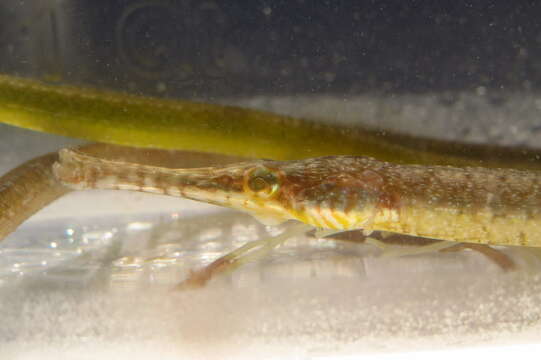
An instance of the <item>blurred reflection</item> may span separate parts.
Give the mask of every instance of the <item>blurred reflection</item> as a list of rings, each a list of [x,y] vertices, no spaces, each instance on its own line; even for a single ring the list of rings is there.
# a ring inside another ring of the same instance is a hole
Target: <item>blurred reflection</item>
[[[78,0],[3,2],[0,6],[0,70],[4,72],[34,73],[53,80],[65,80],[95,84],[156,94],[203,97],[263,93],[328,93],[353,94],[369,92],[395,93],[460,91],[474,89],[489,95],[495,89],[534,91],[540,83],[541,73],[536,60],[539,56],[537,19],[532,15],[541,10],[541,4],[512,3],[476,4],[427,4],[419,8],[408,3],[392,2],[377,3],[352,1],[311,3],[301,1],[267,2],[239,0],[226,2],[186,0],[180,1],[149,0],[123,1],[96,0],[91,3]]]

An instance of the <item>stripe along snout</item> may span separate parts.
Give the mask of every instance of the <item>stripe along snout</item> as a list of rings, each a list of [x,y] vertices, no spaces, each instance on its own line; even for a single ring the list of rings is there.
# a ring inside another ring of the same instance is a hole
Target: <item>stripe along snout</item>
[[[188,169],[174,169],[101,159],[72,150],[61,150],[59,163],[54,166],[55,176],[65,184],[78,189],[90,188],[132,190],[182,197],[236,209],[249,213],[267,224],[279,223],[289,219],[295,219],[320,228],[349,229],[365,224],[377,200],[377,191],[372,191],[369,183],[377,183],[378,178],[373,176],[369,182],[359,176],[359,162],[347,157],[329,157],[286,162],[272,161],[254,161],[225,166]]]

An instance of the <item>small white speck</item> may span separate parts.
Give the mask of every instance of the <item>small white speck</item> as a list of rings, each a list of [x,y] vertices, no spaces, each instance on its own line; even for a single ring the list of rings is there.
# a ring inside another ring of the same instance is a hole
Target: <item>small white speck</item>
[[[486,95],[486,87],[482,86],[480,86],[476,88],[476,91],[477,95],[482,96]]]
[[[151,228],[152,228],[153,224],[150,222],[131,222],[126,226],[126,230],[129,231],[138,231],[147,230]],[[113,234],[109,233],[109,238],[113,236],[111,235]]]

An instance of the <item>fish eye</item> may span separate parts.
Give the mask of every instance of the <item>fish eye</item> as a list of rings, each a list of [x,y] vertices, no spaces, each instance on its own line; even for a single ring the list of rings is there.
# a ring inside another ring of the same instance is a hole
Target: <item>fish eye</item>
[[[268,198],[272,196],[276,193],[280,186],[279,176],[272,170],[262,166],[258,166],[248,170],[245,175],[245,186],[249,191],[254,193],[261,197]]]

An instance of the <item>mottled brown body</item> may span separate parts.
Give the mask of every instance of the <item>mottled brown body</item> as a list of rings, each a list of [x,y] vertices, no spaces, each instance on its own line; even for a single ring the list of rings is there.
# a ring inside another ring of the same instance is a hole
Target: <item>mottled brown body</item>
[[[55,165],[55,174],[62,182],[76,188],[126,189],[178,196],[234,208],[248,212],[263,220],[278,222],[290,219],[295,219],[317,227],[343,230],[360,228],[387,231],[453,241],[508,245],[541,246],[541,173],[506,169],[458,168],[437,166],[397,165],[363,157],[337,156],[284,162],[272,161],[256,161],[226,166],[191,169],[172,169],[105,160],[64,149],[60,154],[60,162]]]

